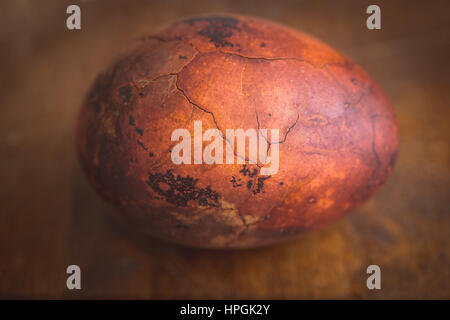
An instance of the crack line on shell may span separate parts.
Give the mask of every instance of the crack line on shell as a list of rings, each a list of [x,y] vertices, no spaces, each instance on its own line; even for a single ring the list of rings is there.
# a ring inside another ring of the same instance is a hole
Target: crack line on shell
[[[177,73],[170,73],[159,75],[151,80],[147,81],[141,89],[145,88],[149,83],[165,76],[177,76],[176,86],[177,90],[181,92],[182,94],[190,104],[211,115],[217,128],[220,132],[223,139],[229,143],[231,143],[223,135],[222,131],[218,125],[213,113],[210,111],[192,102],[185,92],[178,86],[178,75],[197,58],[206,54],[217,52],[236,56],[244,59],[253,60],[276,61],[284,61],[289,60],[307,63],[315,68],[324,69],[329,65],[334,65],[345,66],[349,62],[341,63],[332,62],[321,65],[316,65],[305,59],[287,57],[279,58],[257,57],[250,57],[235,53],[221,50],[210,51],[202,52],[195,47],[190,43],[186,43],[186,41],[180,38],[172,39],[168,39],[160,38],[156,36],[151,37],[165,42],[177,40],[189,45],[197,51],[190,61],[183,66]],[[299,115],[297,112],[297,118],[294,124],[289,127],[282,141],[279,141],[278,144],[284,143],[287,139],[287,135],[297,123],[299,119]],[[233,150],[234,155],[259,167],[262,167],[257,163],[239,155]],[[357,106],[364,95],[363,92],[356,103],[350,103]],[[343,90],[339,81],[332,76],[334,80],[342,90]],[[344,93],[348,99],[348,92],[344,91]],[[331,71],[327,70],[325,72],[329,73]],[[270,143],[266,139],[270,148]],[[312,152],[316,154],[321,152]]]
[[[274,61],[287,61],[292,60],[306,63],[318,68],[322,68],[333,65],[344,66],[348,65],[348,59],[343,63],[337,62],[333,62],[325,63],[321,65],[317,65],[305,59],[294,57],[282,57],[276,58],[270,57],[254,56],[254,57],[241,54],[224,50],[219,50],[219,49],[207,51],[202,51],[197,48],[191,43],[182,37],[165,38],[155,35],[144,37],[144,39],[155,39],[164,42],[176,41],[180,41],[190,46],[200,54],[205,54],[210,53],[217,52],[234,55],[242,58],[254,60],[261,59],[259,60]]]
[[[327,72],[344,92],[348,96],[348,92],[344,89],[343,90],[342,84],[338,81],[327,67],[335,65],[345,67],[349,65],[349,61],[347,58],[344,63],[338,62],[330,62],[319,65],[313,63],[309,60],[295,57],[280,57],[276,58],[272,57],[254,56],[247,56],[239,53],[222,50],[218,50],[202,51],[195,47],[192,43],[187,41],[181,37],[176,37],[172,39],[168,38],[163,38],[155,35],[146,37],[146,38],[151,39],[155,39],[163,42],[176,41],[180,41],[187,45],[192,47],[197,53],[188,64],[198,55],[202,55],[216,52],[233,55],[244,59],[253,60],[276,61],[296,61],[306,63],[310,65],[315,68],[323,69]],[[187,66],[186,64],[183,68]]]
[[[176,85],[178,91],[180,92],[189,103],[204,112],[210,114],[215,125],[217,129],[218,129],[223,140],[231,145],[231,142],[224,136],[222,131],[217,123],[217,122],[213,113],[213,112],[210,111],[200,106],[192,101],[186,94],[183,89],[181,89],[178,85],[178,79]],[[255,165],[259,164],[255,163],[249,159],[238,154],[233,150],[233,154],[243,160]]]
[[[230,244],[236,241],[240,240],[243,235],[248,232],[250,227],[257,224],[262,222],[266,220],[264,219],[259,219],[253,222],[249,223],[247,223],[241,212],[240,208],[237,208],[238,213],[237,214],[242,221],[243,223],[243,229],[237,232],[237,233],[234,240],[233,238],[228,244]]]
[[[376,135],[375,124],[377,116],[378,115],[375,115],[371,117],[372,135],[372,141],[371,145],[372,151],[375,157],[376,162],[376,166],[373,171],[369,180],[368,185],[371,185],[381,165],[381,162],[378,154],[376,150],[375,139],[376,141]]]

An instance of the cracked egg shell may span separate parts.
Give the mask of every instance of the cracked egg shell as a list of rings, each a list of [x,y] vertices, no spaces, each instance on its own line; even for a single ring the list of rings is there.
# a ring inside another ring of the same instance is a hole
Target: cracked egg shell
[[[97,78],[82,107],[77,128],[77,147],[81,162],[92,185],[140,229],[156,237],[185,245],[212,248],[236,248],[260,246],[292,238],[312,229],[335,220],[364,202],[386,181],[394,165],[398,145],[397,124],[391,105],[377,84],[359,67],[342,55],[311,36],[278,24],[257,18],[231,15],[198,17],[177,22],[142,40],[138,45]],[[174,164],[171,159],[171,149],[177,142],[170,141],[174,129],[185,128],[193,133],[193,122],[202,120],[203,131],[212,128],[224,129],[279,128],[279,172],[270,176],[260,175],[261,164]]]

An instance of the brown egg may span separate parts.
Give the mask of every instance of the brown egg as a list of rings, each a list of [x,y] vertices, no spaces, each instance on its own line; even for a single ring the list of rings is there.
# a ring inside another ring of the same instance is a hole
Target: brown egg
[[[395,161],[398,144],[397,124],[391,105],[376,83],[359,67],[337,52],[311,36],[266,20],[241,16],[207,16],[180,21],[145,39],[96,80],[81,110],[77,130],[77,145],[82,164],[93,186],[140,229],[158,238],[192,246],[218,248],[230,248],[260,246],[291,238],[336,219],[364,202],[388,179]]]

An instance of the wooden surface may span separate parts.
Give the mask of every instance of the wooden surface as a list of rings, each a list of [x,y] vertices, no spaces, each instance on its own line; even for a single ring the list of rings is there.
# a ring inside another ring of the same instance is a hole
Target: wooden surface
[[[450,177],[449,147],[450,93],[450,25],[448,1],[377,1],[382,10],[382,31],[368,31],[365,26],[365,8],[372,2],[358,1],[138,1],[82,1],[82,31],[68,31],[65,27],[65,8],[74,1],[10,1],[0,3],[0,178],[0,298],[7,298],[314,298],[450,298],[450,203],[449,199]],[[231,12],[256,15],[278,21],[313,34],[347,55],[364,68],[378,81],[392,101],[398,116],[401,140],[398,162],[390,181],[374,198],[357,212],[335,224],[285,244],[254,250],[232,251],[208,251],[185,248],[142,237],[114,219],[114,210],[92,191],[80,169],[74,147],[74,125],[77,112],[85,93],[97,73],[108,65],[128,44],[166,23],[178,18],[208,12]],[[82,268],[82,291],[70,291],[65,288],[66,266],[76,264]],[[366,267],[371,264],[380,265],[382,272],[382,290],[369,291],[366,287]]]

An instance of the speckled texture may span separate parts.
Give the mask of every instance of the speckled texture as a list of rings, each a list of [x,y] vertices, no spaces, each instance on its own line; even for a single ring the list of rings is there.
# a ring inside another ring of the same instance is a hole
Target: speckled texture
[[[258,246],[287,239],[334,220],[364,202],[388,179],[395,161],[398,144],[397,125],[391,106],[379,88],[363,70],[335,51],[307,35],[268,21],[242,16],[215,16],[183,20],[143,39],[137,46],[99,77],[91,90],[81,111],[77,131],[77,144],[81,160],[92,184],[105,197],[116,204],[139,228],[157,237],[186,245],[217,248]],[[203,129],[254,128],[276,128],[280,130],[280,171],[272,176],[261,176],[259,165],[174,165],[170,158],[170,151],[174,144],[170,139],[173,130],[179,128],[192,129],[194,120],[202,120]]]

